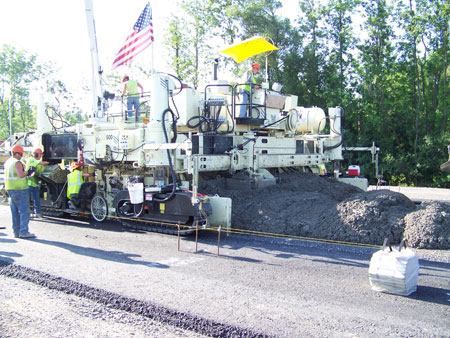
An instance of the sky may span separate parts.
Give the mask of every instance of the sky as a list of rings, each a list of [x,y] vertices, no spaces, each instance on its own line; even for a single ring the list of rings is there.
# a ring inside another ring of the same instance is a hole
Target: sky
[[[61,77],[70,88],[74,86],[91,85],[91,60],[84,0],[0,0],[0,46],[7,44],[13,45],[17,49],[37,54],[42,61],[52,61],[61,72]],[[110,72],[115,55],[131,32],[133,26],[146,4],[149,0],[93,0],[93,7],[96,29],[100,63],[106,73]],[[154,42],[154,68],[161,71],[169,71],[163,58],[165,54],[162,42],[168,19],[176,7],[174,0],[150,0],[153,12]],[[286,13],[296,13],[298,5],[296,0],[283,0]],[[141,64],[147,57],[151,68],[151,47],[138,57]],[[117,71],[120,75],[128,71],[125,67],[118,67]]]
[[[4,44],[11,44],[17,49],[37,54],[44,61],[52,61],[61,69],[62,77],[68,79],[78,85],[86,81],[90,84],[91,74],[91,58],[89,46],[89,38],[86,20],[85,0],[0,0],[0,46]],[[95,21],[100,62],[105,72],[109,72],[115,56],[127,37],[132,31],[133,26],[146,4],[147,0],[120,1],[116,0],[93,0]],[[160,45],[163,33],[162,28],[173,7],[173,1],[152,0],[155,46]],[[143,57],[152,57],[148,54]],[[124,67],[119,67],[118,72]]]

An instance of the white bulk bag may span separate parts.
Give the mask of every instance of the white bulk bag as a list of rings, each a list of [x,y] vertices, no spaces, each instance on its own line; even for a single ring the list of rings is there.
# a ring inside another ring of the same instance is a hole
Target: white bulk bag
[[[397,250],[392,250],[386,238],[382,250],[377,251],[372,256],[369,267],[369,278],[372,290],[407,296],[416,291],[418,278],[419,264],[416,254],[410,249],[406,247],[404,239]]]

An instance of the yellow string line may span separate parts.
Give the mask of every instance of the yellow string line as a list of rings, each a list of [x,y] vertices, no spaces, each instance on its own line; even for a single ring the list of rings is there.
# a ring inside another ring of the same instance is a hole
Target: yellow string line
[[[283,238],[301,240],[309,241],[322,242],[333,244],[337,244],[351,246],[364,247],[379,248],[379,245],[367,244],[325,239],[320,238],[308,237],[293,235],[265,232],[253,230],[242,229],[236,228],[232,228],[220,227],[221,232],[236,234],[245,234],[259,237],[278,238]],[[178,225],[174,223],[170,223],[159,221],[154,221],[142,219],[134,219],[126,218],[115,216],[108,216],[105,218],[124,220],[135,220],[144,223],[148,223],[164,225],[169,226],[178,227]],[[219,227],[214,227],[204,228],[201,226],[199,226],[199,230],[215,231],[219,231]],[[190,229],[186,230],[180,229],[180,233],[191,232],[195,229],[195,225],[192,225]],[[80,212],[76,214],[80,214],[91,217],[91,213],[85,212]],[[180,227],[187,226],[180,223]]]
[[[292,235],[273,233],[257,231],[243,229],[231,228],[230,231],[222,229],[223,232],[228,232],[238,234],[247,234],[255,236],[264,237],[282,238],[293,239],[297,239],[309,241],[313,241],[324,242],[328,243],[355,246],[372,247],[376,248],[380,247],[377,245],[342,241],[325,239],[319,238],[298,236],[296,235]],[[212,227],[203,230],[212,230],[216,231],[219,229]]]

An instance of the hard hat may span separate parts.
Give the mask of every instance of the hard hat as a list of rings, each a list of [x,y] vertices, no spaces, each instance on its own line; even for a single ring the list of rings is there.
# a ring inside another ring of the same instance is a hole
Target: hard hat
[[[256,68],[259,72],[260,69],[260,65],[259,64],[255,62],[255,63],[252,64],[252,67]]]
[[[43,154],[43,152],[40,148],[36,148],[33,152],[39,154]]]
[[[74,161],[74,163],[73,161],[70,165],[70,169],[72,170],[76,169],[80,167],[80,164],[79,163]]]
[[[24,150],[22,146],[20,145],[16,145],[12,148],[11,152],[12,150],[12,153],[22,153],[23,155],[24,151]]]
[[[122,79],[122,82],[125,82],[129,80],[129,76],[128,75],[124,75]]]

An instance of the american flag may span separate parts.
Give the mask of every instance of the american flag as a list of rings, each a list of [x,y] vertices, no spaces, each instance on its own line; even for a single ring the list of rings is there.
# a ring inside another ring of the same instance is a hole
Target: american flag
[[[114,60],[112,68],[113,70],[118,67],[125,64],[130,64],[132,59],[138,54],[147,48],[154,40],[153,36],[152,13],[150,3],[149,1],[133,27],[133,31],[127,38],[123,47],[118,52],[115,60]]]

